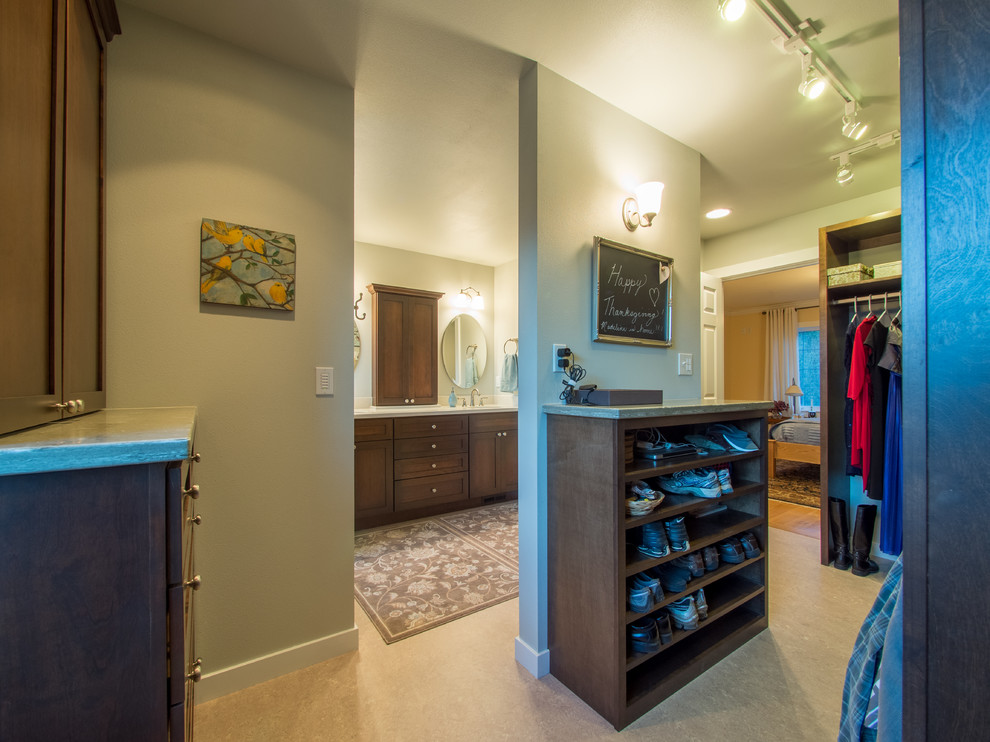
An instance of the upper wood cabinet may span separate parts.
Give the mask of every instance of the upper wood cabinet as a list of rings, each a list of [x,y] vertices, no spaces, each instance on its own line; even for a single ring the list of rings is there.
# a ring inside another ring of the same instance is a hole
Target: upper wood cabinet
[[[104,356],[104,169],[105,46],[120,29],[113,0],[4,0],[0,5],[0,109],[5,112],[0,138],[0,213],[9,235],[16,235],[16,245],[5,251],[7,280],[0,294],[0,434],[104,407],[106,395]]]
[[[377,406],[402,405],[437,405],[438,361],[438,301],[443,293],[369,283],[368,289],[372,297],[372,326],[373,404]]]

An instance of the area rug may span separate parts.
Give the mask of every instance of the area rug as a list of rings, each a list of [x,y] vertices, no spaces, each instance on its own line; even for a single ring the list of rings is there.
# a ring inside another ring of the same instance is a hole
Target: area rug
[[[401,640],[518,596],[518,522],[517,503],[513,501],[477,509],[444,515],[355,534],[355,594],[357,601],[388,644]]]
[[[777,476],[769,480],[768,496],[773,499],[816,508],[820,508],[820,465],[799,462],[783,461],[778,461],[776,465]]]

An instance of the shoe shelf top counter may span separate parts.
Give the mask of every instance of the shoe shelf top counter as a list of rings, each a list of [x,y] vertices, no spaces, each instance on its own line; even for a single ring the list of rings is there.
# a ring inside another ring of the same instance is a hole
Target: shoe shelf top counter
[[[549,635],[551,673],[617,728],[623,728],[767,627],[767,411],[773,403],[691,401],[639,407],[544,406],[548,417]],[[746,556],[711,558],[703,573],[684,571],[682,556],[699,560],[702,551],[719,553],[728,544],[752,537],[763,550],[746,548]],[[745,445],[684,452],[678,448],[690,440],[697,449],[721,425],[730,427]],[[661,582],[666,571],[679,569],[688,576],[642,598],[642,580]],[[659,640],[643,642],[642,627],[668,626],[669,630],[658,629]],[[697,603],[695,620],[679,624],[678,612]],[[632,507],[645,502],[648,513]],[[635,603],[630,597],[637,589],[640,596]],[[644,439],[656,444],[635,446]]]

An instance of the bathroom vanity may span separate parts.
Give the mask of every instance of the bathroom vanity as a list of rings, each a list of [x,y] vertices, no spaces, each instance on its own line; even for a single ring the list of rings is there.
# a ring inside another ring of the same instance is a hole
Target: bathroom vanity
[[[459,407],[455,408],[433,408],[428,415],[421,410],[369,409],[355,411],[355,528],[360,529],[418,518],[513,499],[517,496],[517,411],[512,407]]]

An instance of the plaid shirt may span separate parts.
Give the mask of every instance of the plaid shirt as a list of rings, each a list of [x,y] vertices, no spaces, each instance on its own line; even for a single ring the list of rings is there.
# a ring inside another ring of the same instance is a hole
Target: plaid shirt
[[[840,726],[838,742],[861,742],[877,739],[877,691],[878,673],[889,623],[901,588],[902,559],[898,557],[883,583],[877,597],[858,634],[847,669],[843,693]]]

